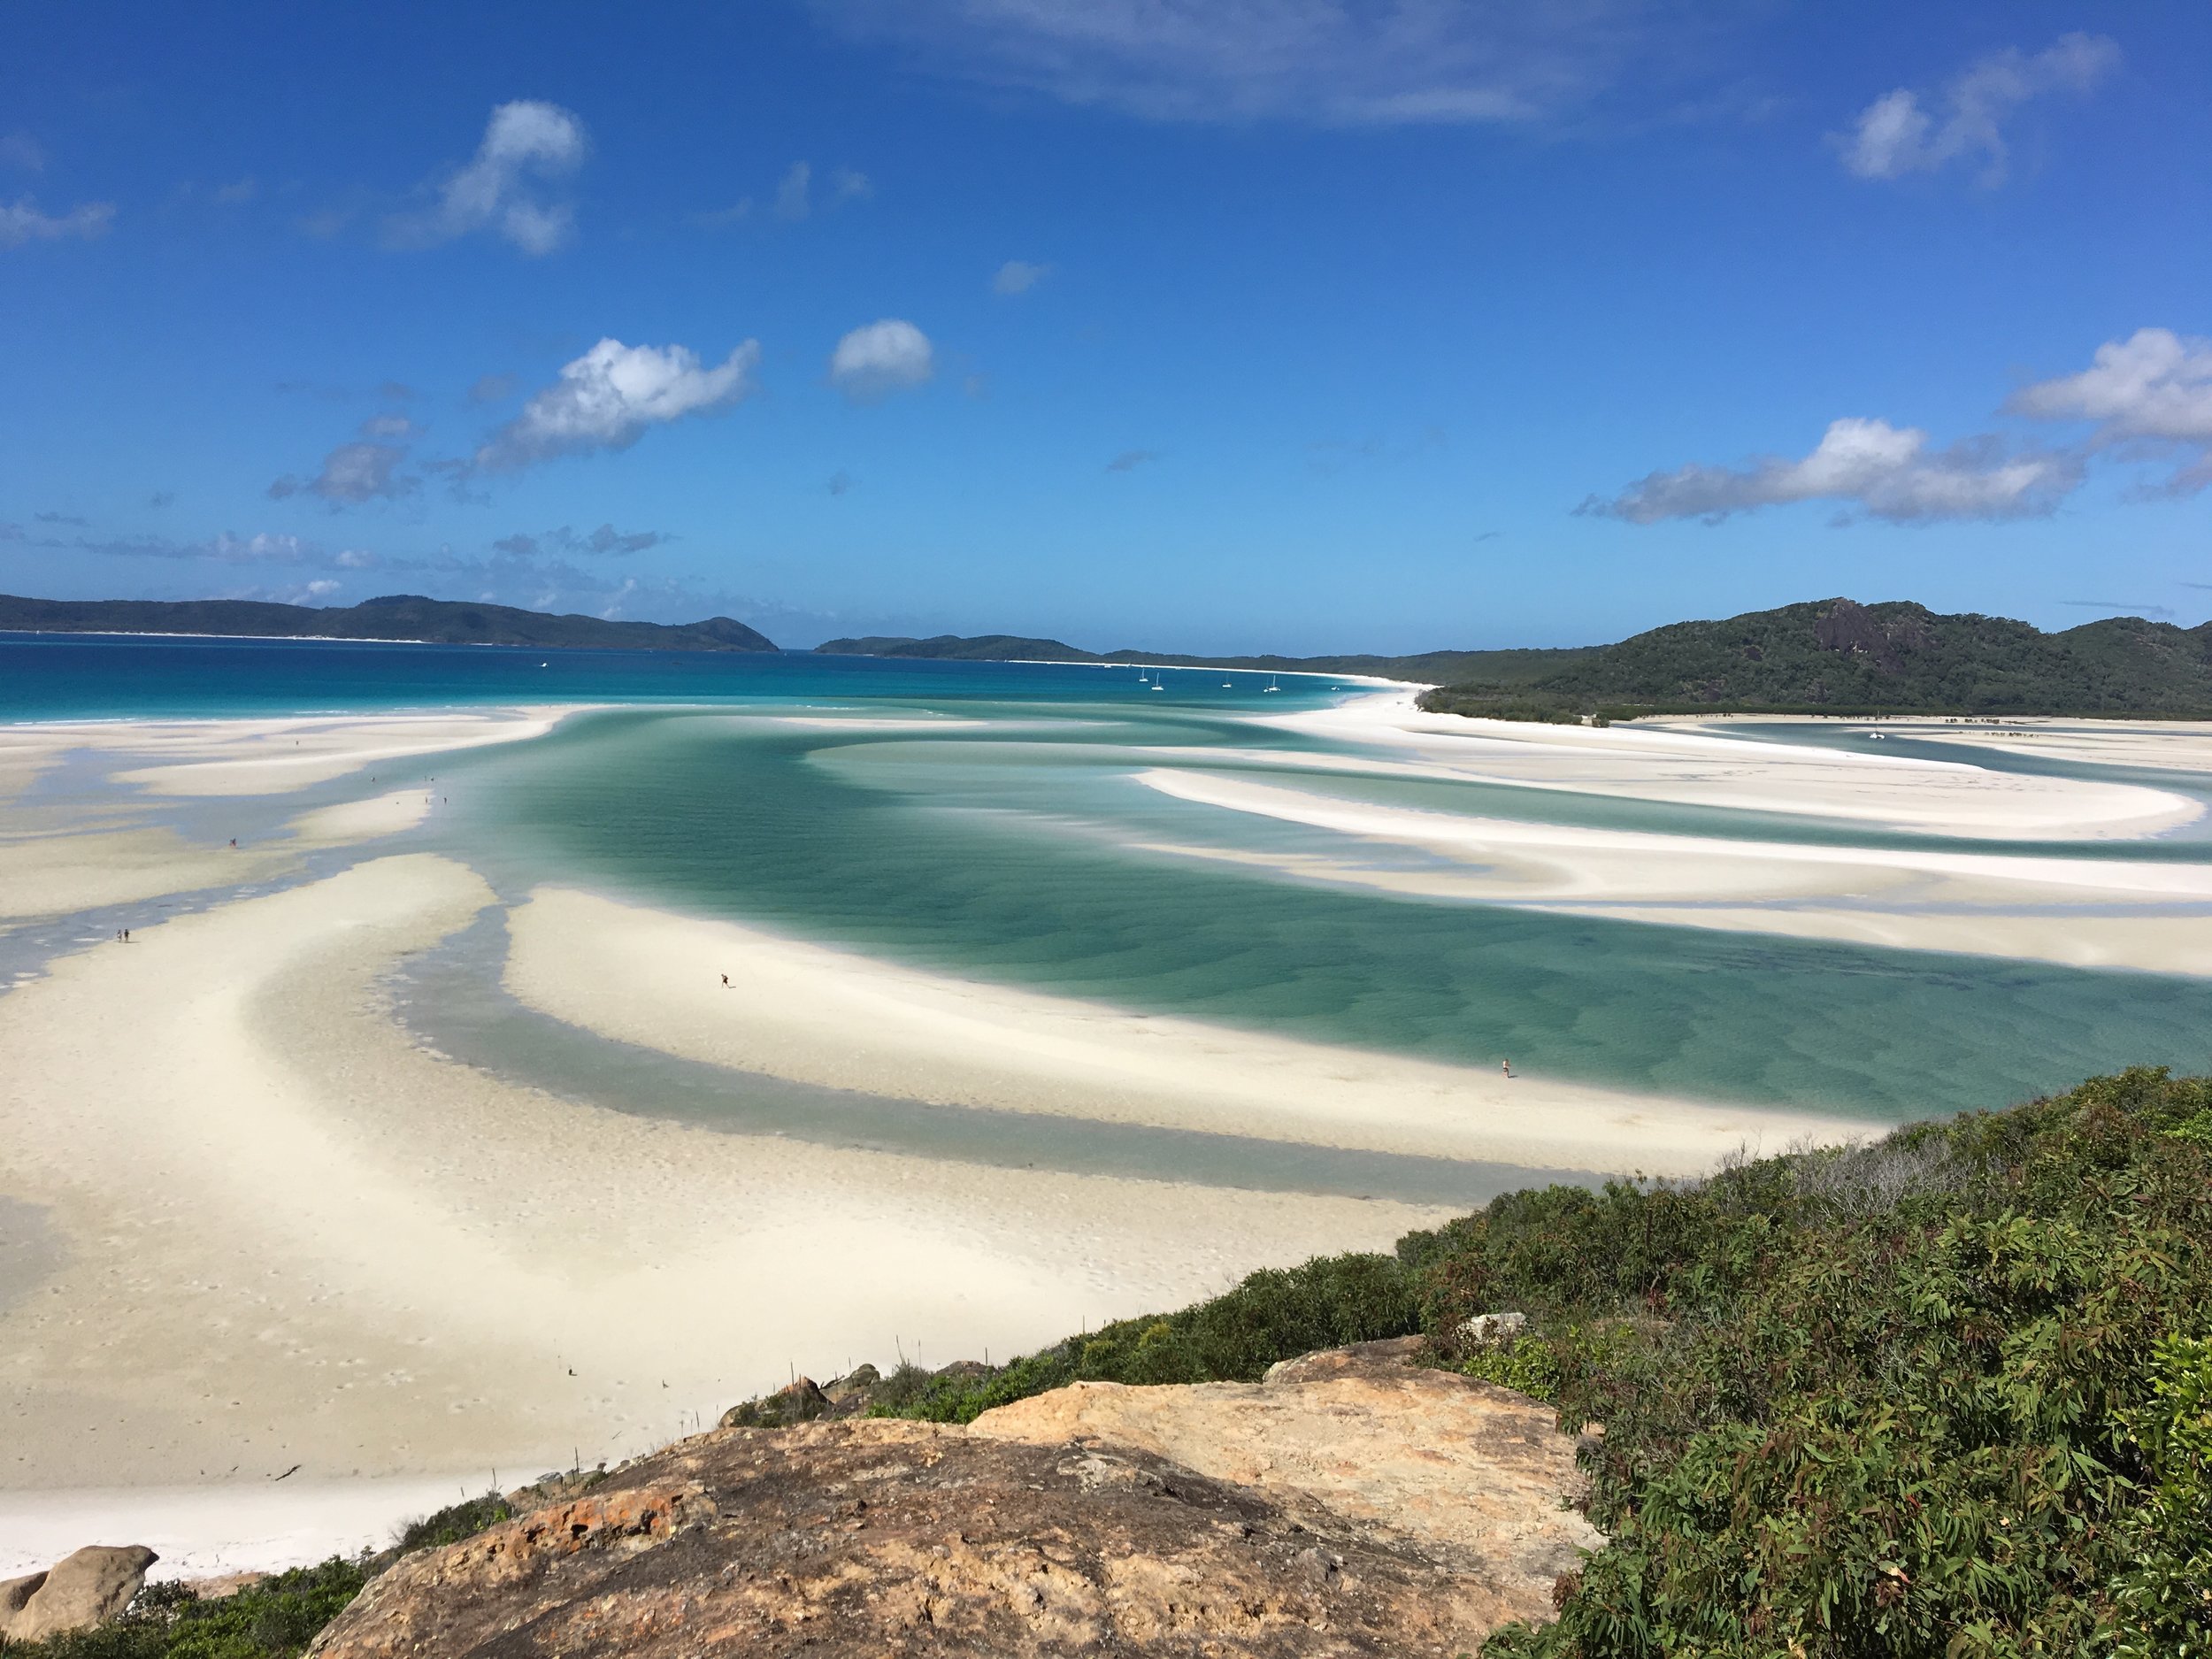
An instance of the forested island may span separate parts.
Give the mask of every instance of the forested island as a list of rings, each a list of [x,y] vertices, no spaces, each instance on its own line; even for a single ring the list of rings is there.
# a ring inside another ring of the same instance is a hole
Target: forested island
[[[1126,649],[1093,654],[1056,640],[1003,635],[833,640],[817,649],[826,652],[962,660],[1036,660],[1234,667],[1273,672],[1370,674],[1432,684],[1421,704],[1432,711],[1534,720],[1626,719],[1647,714],[1746,711],[1839,715],[1894,713],[2212,716],[2212,622],[2190,629],[2132,617],[2109,618],[2051,634],[2025,622],[1972,613],[1942,615],[1910,601],[1863,604],[1841,596],[1716,619],[1674,623],[1611,644],[1580,648],[1312,657],[1193,657]]]
[[[612,620],[575,614],[552,615],[507,606],[400,595],[373,598],[348,607],[320,608],[248,600],[145,601],[57,601],[0,595],[0,632],[142,634],[508,645],[558,648],[768,652],[778,649],[768,638],[742,623],[723,616],[682,626]]]

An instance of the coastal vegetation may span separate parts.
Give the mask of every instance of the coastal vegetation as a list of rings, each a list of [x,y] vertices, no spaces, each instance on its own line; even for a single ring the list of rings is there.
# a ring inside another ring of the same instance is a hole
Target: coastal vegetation
[[[1423,695],[1425,710],[1493,718],[1632,718],[1641,714],[1743,711],[1841,715],[1918,714],[2196,717],[2212,710],[2212,623],[2191,630],[2132,617],[2107,618],[2048,635],[2024,622],[1974,614],[1942,615],[1907,602],[1863,605],[1838,597],[1718,620],[1680,622],[1594,649],[1534,678],[1469,673]]]
[[[2184,1659],[2212,1655],[2212,1080],[2139,1067],[2024,1106],[1901,1128],[1877,1143],[1735,1159],[1702,1180],[1524,1189],[1383,1253],[1345,1255],[1254,1274],[1214,1300],[1082,1333],[1010,1363],[864,1374],[860,1388],[793,1389],[738,1409],[731,1420],[767,1425],[834,1411],[953,1422],[1080,1379],[1148,1384],[1256,1379],[1278,1360],[1371,1339],[1424,1334],[1432,1363],[1537,1396],[1581,1442],[1590,1517],[1612,1540],[1555,1586],[1557,1622],[1500,1630],[1484,1650],[1494,1659],[1650,1659],[1683,1655],[1919,1659],[2063,1653]],[[293,1653],[312,1617],[332,1616],[377,1563],[332,1562],[216,1604],[157,1589],[119,1626],[19,1651],[49,1659],[257,1659]],[[417,1545],[465,1535],[508,1511],[495,1499],[432,1518],[409,1535]]]
[[[875,1410],[950,1422],[1078,1379],[1148,1383],[1256,1379],[1271,1363],[1318,1346],[1425,1331],[1438,1362],[1552,1402],[1565,1429],[1602,1425],[1585,1440],[1591,1517],[1614,1540],[1558,1592],[1558,1623],[1501,1632],[1486,1652],[1515,1659],[1658,1659],[1659,1655],[1962,1656],[2088,1651],[2127,1658],[2212,1655],[2212,1081],[2139,1068],[2022,1108],[1902,1129],[1873,1146],[1742,1160],[1702,1181],[1521,1190],[1440,1230],[1408,1235],[1393,1256],[1348,1256],[1251,1277],[1225,1295],[1175,1314],[1124,1321],[993,1369],[888,1378]],[[1527,1316],[1520,1333],[1493,1343],[1465,1334],[1471,1317],[1501,1309]]]
[[[407,595],[381,596],[346,607],[319,608],[249,600],[153,601],[55,601],[0,595],[0,632],[146,634],[533,646],[541,648],[768,652],[778,649],[764,635],[726,616],[673,626],[575,615],[552,615],[495,604],[438,600]]]

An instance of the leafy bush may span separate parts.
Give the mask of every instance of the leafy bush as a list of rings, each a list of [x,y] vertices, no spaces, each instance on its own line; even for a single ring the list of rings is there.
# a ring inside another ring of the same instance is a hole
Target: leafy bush
[[[147,1586],[120,1618],[96,1629],[52,1637],[38,1643],[0,1643],[5,1659],[293,1659],[356,1597],[375,1574],[408,1553],[463,1540],[510,1517],[512,1510],[497,1494],[488,1494],[436,1512],[405,1526],[393,1548],[379,1555],[350,1558],[334,1556],[319,1564],[273,1575],[223,1598],[202,1598],[184,1583],[166,1582]]]
[[[1313,1260],[1299,1268],[1256,1272],[1224,1295],[1177,1312],[1116,1322],[1094,1333],[1074,1337],[995,1371],[973,1365],[932,1376],[902,1366],[879,1393],[872,1414],[964,1423],[988,1409],[1081,1379],[1148,1384],[1256,1379],[1273,1363],[1316,1350],[1416,1332],[1418,1312],[1403,1264],[1389,1256],[1354,1254]]]
[[[39,1643],[0,1644],[11,1659],[292,1659],[358,1594],[370,1575],[366,1563],[334,1557],[319,1565],[278,1574],[225,1598],[203,1600],[178,1583],[150,1586],[119,1620],[90,1631],[56,1636]]]
[[[1083,1377],[1141,1383],[1251,1378],[1295,1352],[1420,1328],[1439,1362],[1555,1402],[1563,1428],[1603,1424],[1585,1451],[1591,1517],[1614,1541],[1562,1584],[1557,1623],[1498,1632],[1488,1659],[1943,1658],[2084,1652],[2125,1659],[2212,1659],[2212,1083],[2139,1068],[2022,1108],[1902,1129],[1875,1144],[1735,1161],[1703,1181],[1522,1190],[1440,1229],[1407,1235],[1393,1257],[1350,1255],[1251,1278],[1229,1294],[1177,1314],[1125,1321],[992,1371],[972,1366],[951,1382],[913,1372],[899,1413],[952,1420]],[[1463,1348],[1458,1332],[1473,1313],[1523,1310],[1530,1325],[1510,1341]]]

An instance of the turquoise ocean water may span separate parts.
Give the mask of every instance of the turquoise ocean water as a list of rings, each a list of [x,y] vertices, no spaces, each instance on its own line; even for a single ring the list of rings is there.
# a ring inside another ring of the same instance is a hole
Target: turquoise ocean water
[[[1340,698],[1335,681],[1207,671],[1170,671],[1156,694],[1131,669],[292,642],[0,636],[0,720],[303,713],[558,701],[629,704],[576,717],[550,737],[428,762],[455,807],[430,832],[513,895],[549,879],[856,947],[926,967],[1325,1041],[1643,1088],[1898,1120],[2019,1099],[2129,1062],[2212,1064],[2212,983],[1629,923],[1351,890],[1194,855],[1318,852],[1341,844],[1321,833],[1176,801],[1133,780],[1148,767],[1238,768],[1225,749],[1273,750],[1265,780],[1470,813],[1710,834],[1943,845],[1936,839],[1475,784],[1386,781],[1294,770],[1314,741],[1251,724],[1248,718]],[[2036,848],[2075,856],[2205,858],[2212,848],[2186,835],[2128,849]],[[2212,780],[2162,776],[2160,787],[2197,793]]]

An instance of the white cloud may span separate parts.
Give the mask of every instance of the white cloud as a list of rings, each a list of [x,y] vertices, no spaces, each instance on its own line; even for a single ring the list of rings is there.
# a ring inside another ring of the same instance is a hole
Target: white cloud
[[[46,157],[42,147],[29,134],[19,132],[0,136],[0,165],[31,173],[42,172],[45,166]]]
[[[609,337],[563,367],[556,382],[533,396],[514,419],[495,432],[476,454],[472,465],[481,471],[512,471],[561,454],[628,448],[650,426],[733,405],[755,390],[751,376],[760,357],[757,341],[742,342],[719,365],[708,369],[687,346],[632,347]]]
[[[2048,513],[2080,480],[2078,458],[2057,453],[2006,454],[1993,438],[1970,439],[1945,449],[1931,449],[1924,430],[1894,427],[1881,419],[1848,418],[1832,422],[1816,448],[1802,459],[1765,458],[1735,469],[1695,464],[1647,475],[1609,501],[1592,496],[1578,511],[1643,524],[1693,517],[1711,522],[1763,506],[1817,500],[1832,501],[1897,523],[1955,518],[2006,518]]]
[[[789,220],[805,219],[810,211],[810,196],[811,168],[808,162],[803,160],[793,163],[779,187],[773,208],[778,217]]]
[[[396,472],[407,452],[403,447],[387,443],[358,442],[342,444],[329,452],[317,477],[304,481],[290,475],[278,479],[268,488],[268,495],[280,499],[311,492],[334,506],[360,503],[375,498],[396,498],[419,488],[419,480]]]
[[[1706,39],[1747,8],[1672,0],[1582,0],[1547,7],[1513,0],[814,0],[816,12],[851,36],[903,43],[932,69],[1156,120],[1226,121],[1277,119],[1341,126],[1525,122],[1571,113],[1616,85],[1632,84],[1646,97],[1678,73],[1711,59]]]
[[[1010,296],[1024,295],[1052,272],[1052,265],[1010,259],[1002,265],[994,275],[991,287],[997,295]]]
[[[2031,385],[2015,395],[2008,406],[2016,412],[2044,419],[2095,422],[2093,443],[2123,446],[2146,453],[2179,453],[2184,459],[2167,487],[2176,492],[2194,491],[2212,483],[2212,340],[2179,335],[2165,328],[2146,327],[2124,341],[2105,343],[2097,349],[2088,370]]]
[[[422,430],[410,417],[394,412],[383,412],[370,417],[363,422],[360,430],[364,437],[403,440],[411,439],[419,434]]]
[[[1985,184],[2001,182],[2009,156],[2001,125],[2019,104],[2055,91],[2085,93],[2117,68],[2121,49],[2109,38],[2072,32],[2032,57],[2011,49],[1979,59],[1949,84],[1941,96],[1939,117],[1923,106],[1919,95],[1903,88],[1885,94],[1860,113],[1851,132],[1838,140],[1846,168],[1861,178],[1887,180],[1916,172],[1932,172],[1962,159],[1980,159]]]
[[[830,359],[829,379],[855,402],[875,402],[898,390],[918,388],[931,379],[934,372],[933,349],[928,338],[914,325],[902,319],[887,319],[852,330],[840,340]]]
[[[833,205],[849,201],[868,199],[873,196],[873,184],[867,175],[849,167],[839,167],[832,173],[832,197]]]
[[[52,241],[68,238],[94,239],[105,234],[115,216],[115,206],[108,203],[86,203],[57,218],[41,211],[31,197],[24,196],[12,205],[0,204],[0,246],[16,246],[35,241]]]
[[[427,212],[393,219],[388,227],[389,239],[400,246],[429,247],[488,227],[526,254],[541,257],[567,242],[573,231],[573,206],[548,194],[542,187],[572,174],[584,160],[589,144],[582,121],[572,112],[551,103],[521,99],[495,107],[474,158],[437,187],[438,204]]]

